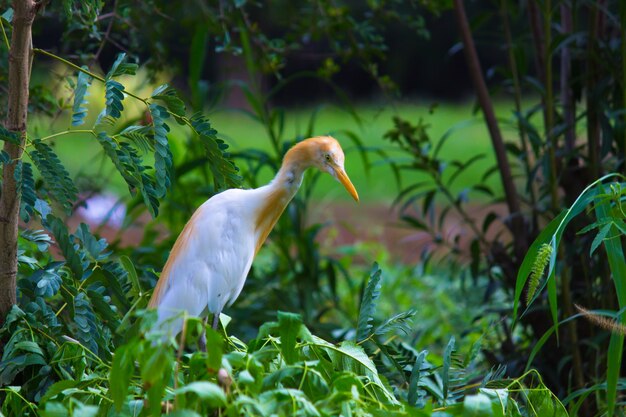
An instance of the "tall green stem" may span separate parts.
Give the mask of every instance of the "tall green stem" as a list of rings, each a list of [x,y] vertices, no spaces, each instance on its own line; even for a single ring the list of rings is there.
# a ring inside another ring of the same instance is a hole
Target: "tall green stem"
[[[545,115],[545,134],[548,148],[549,158],[549,188],[551,200],[551,207],[554,212],[559,211],[558,196],[557,167],[556,155],[556,151],[558,144],[558,137],[553,133],[554,123],[554,103],[551,44],[552,40],[551,34],[552,12],[552,7],[551,0],[545,0],[544,21],[544,32],[545,46],[544,50],[545,80],[545,105],[544,109]]]

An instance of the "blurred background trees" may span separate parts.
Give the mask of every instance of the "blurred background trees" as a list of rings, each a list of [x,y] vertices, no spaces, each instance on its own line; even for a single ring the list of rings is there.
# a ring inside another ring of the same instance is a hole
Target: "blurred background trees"
[[[438,1],[278,1],[270,3],[242,1],[42,2],[33,27],[34,56],[30,90],[27,156],[19,167],[22,205],[17,304],[3,329],[2,385],[24,385],[28,401],[37,401],[53,382],[70,378],[48,364],[57,355],[80,356],[64,337],[71,337],[104,359],[141,332],[132,318],[144,306],[175,237],[196,207],[216,192],[231,186],[257,187],[272,177],[289,145],[307,136],[330,133],[348,145],[348,171],[361,174],[356,186],[365,197],[365,221],[324,199],[324,179],[312,174],[277,227],[252,270],[242,298],[228,312],[233,318],[228,331],[247,342],[255,339],[260,326],[275,320],[277,310],[299,313],[312,333],[333,341],[358,340],[360,319],[374,260],[385,270],[378,308],[370,311],[376,324],[397,323],[392,337],[374,334],[361,344],[403,399],[417,405],[416,395],[442,405],[460,401],[474,381],[518,377],[535,367],[573,415],[594,415],[620,404],[621,337],[580,318],[574,304],[619,320],[623,306],[621,275],[610,262],[621,259],[621,184],[588,195],[585,187],[608,173],[624,171],[626,87],[626,7],[619,1]],[[544,275],[539,243],[549,243],[555,220],[569,206],[578,214],[552,248],[549,273]],[[0,51],[0,88],[6,92],[13,10],[6,1],[1,7],[4,43]],[[391,253],[373,226],[384,221],[403,225],[402,253]],[[106,215],[88,226],[77,226],[95,197],[114,195]],[[409,394],[422,349],[430,349],[433,366]],[[435,373],[436,365],[459,368],[456,383],[449,372]],[[8,94],[1,94],[0,117],[5,120]],[[455,351],[469,352],[467,363],[454,362]],[[41,325],[32,338],[25,323],[34,320]],[[393,208],[382,221],[378,207]],[[119,224],[109,222],[122,209]],[[57,245],[50,255],[51,235]]]

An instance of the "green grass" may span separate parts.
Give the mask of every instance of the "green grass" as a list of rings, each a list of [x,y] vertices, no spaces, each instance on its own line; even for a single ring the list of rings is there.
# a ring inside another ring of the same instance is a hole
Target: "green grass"
[[[302,108],[286,111],[283,139],[289,140],[305,134],[312,116],[316,112],[314,134],[330,134],[340,140],[346,152],[346,169],[363,201],[387,204],[392,201],[400,189],[389,166],[379,154],[368,152],[369,167],[364,162],[347,132],[357,136],[366,148],[384,150],[389,157],[403,159],[404,155],[384,139],[384,135],[393,125],[392,116],[399,116],[415,123],[421,116],[430,126],[430,137],[438,141],[450,128],[454,131],[442,149],[441,156],[448,161],[457,160],[464,161],[478,154],[486,156],[456,180],[455,191],[481,182],[483,173],[495,164],[491,143],[481,115],[472,115],[472,102],[450,103],[440,103],[432,113],[429,102],[393,106],[386,104],[361,104],[356,107],[358,121],[349,113],[334,106]],[[52,140],[61,159],[72,175],[80,182],[90,177],[118,194],[126,193],[125,184],[109,162],[103,158],[99,144],[89,134],[69,134]],[[220,110],[209,114],[210,120],[221,136],[230,146],[230,150],[235,153],[251,148],[270,150],[271,146],[266,130],[261,124],[242,112],[229,110]],[[31,118],[30,132],[33,137],[40,137],[66,130],[69,125],[69,117],[65,116],[54,120],[40,116]],[[327,175],[323,175],[315,192],[316,199],[334,199],[349,200],[349,195]],[[170,138],[175,158],[185,152],[184,139],[188,132],[171,123],[173,128]],[[402,183],[405,186],[424,179],[424,175],[414,171],[404,171]],[[142,107],[128,98],[123,102],[132,117],[142,117]],[[91,126],[102,105],[93,98],[86,126]],[[496,107],[500,117],[510,119],[510,102],[499,102]],[[487,182],[497,193],[501,190],[498,175],[492,175]],[[267,171],[261,173],[260,182],[268,182],[275,173]],[[145,86],[139,95],[149,96],[151,90]],[[91,91],[91,97],[102,97],[99,91]],[[93,85],[90,90],[98,89]]]

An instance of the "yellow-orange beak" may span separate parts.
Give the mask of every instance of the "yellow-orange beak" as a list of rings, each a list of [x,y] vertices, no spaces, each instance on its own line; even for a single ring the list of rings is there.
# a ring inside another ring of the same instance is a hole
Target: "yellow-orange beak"
[[[358,194],[356,190],[345,171],[339,167],[333,167],[335,171],[337,179],[343,184],[346,189],[354,199],[358,202],[359,198]]]

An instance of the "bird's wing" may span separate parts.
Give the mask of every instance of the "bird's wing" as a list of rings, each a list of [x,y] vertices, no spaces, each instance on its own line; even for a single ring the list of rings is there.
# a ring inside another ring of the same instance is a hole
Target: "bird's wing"
[[[172,267],[177,263],[181,261],[188,248],[191,238],[195,233],[199,217],[201,217],[202,210],[202,206],[196,210],[189,221],[184,227],[181,233],[175,242],[158,281],[148,305],[149,308],[156,308],[160,303],[164,295],[170,286],[172,274],[171,273]]]
[[[254,219],[252,213],[253,205],[250,201],[250,196],[254,200],[253,190],[228,190],[211,198],[198,209],[184,228],[173,247],[148,306],[161,308],[166,299],[169,307],[190,311],[184,303],[188,301],[181,291],[198,291],[203,293],[204,307],[208,306],[211,312],[218,311],[240,291],[251,265],[254,254],[255,240]],[[172,296],[167,295],[172,291]]]

